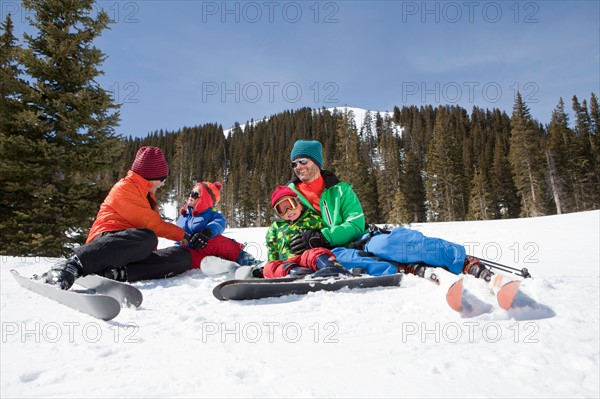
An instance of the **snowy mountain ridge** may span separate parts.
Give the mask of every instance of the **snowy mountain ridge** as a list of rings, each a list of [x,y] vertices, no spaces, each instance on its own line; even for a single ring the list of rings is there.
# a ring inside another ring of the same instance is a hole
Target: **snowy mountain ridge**
[[[389,117],[390,119],[393,115],[393,112],[386,111],[382,112],[382,111],[367,110],[362,108],[352,107],[334,107],[332,108],[327,108],[327,111],[332,112],[336,111],[343,113],[344,111],[353,112],[355,121],[358,132],[360,132],[363,127],[365,119],[368,113],[371,118],[372,122],[371,128],[375,132],[375,116],[378,112],[382,118]],[[395,125],[394,130],[396,134],[401,134],[401,128]],[[251,123],[255,124],[262,121],[267,121],[269,118],[266,117],[259,120],[256,120]],[[226,137],[230,134],[233,128],[223,130]],[[313,112],[316,113],[322,112],[322,109],[314,109]],[[246,125],[246,124],[240,125],[241,130],[243,131]]]

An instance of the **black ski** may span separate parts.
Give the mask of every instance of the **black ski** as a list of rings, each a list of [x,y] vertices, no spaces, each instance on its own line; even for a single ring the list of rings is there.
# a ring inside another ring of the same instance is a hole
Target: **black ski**
[[[98,294],[106,295],[112,297],[121,303],[127,306],[132,305],[136,307],[140,306],[143,300],[143,296],[141,291],[135,287],[129,284],[109,279],[96,275],[89,275],[75,280],[75,284],[94,291]]]
[[[213,291],[213,295],[218,299],[222,301],[228,300],[221,295],[221,289],[227,285],[236,284],[253,284],[268,283],[272,283],[279,282],[277,283],[289,282],[297,280],[302,279],[302,277],[283,277],[285,278],[269,279],[260,278],[252,279],[234,279],[225,281],[214,287]]]
[[[62,290],[48,284],[21,276],[16,270],[10,270],[13,276],[20,286],[28,290],[60,303],[68,307],[102,320],[110,320],[117,316],[121,309],[121,305],[117,300],[110,296],[96,294],[91,290],[82,292],[73,290]]]
[[[329,291],[336,291],[345,288],[367,288],[397,286],[401,284],[403,273],[381,276],[348,277],[350,276],[314,278],[310,277],[298,278],[259,279],[253,280],[232,280],[219,284],[213,291],[214,296],[220,300],[248,300],[282,296],[289,295],[303,295],[308,293],[322,290]]]

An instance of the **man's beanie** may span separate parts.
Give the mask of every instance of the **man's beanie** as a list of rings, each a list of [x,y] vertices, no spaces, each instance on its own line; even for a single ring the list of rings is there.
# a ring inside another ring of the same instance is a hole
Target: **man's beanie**
[[[297,198],[297,194],[290,188],[286,186],[277,186],[273,192],[272,195],[272,203],[271,207],[274,208],[278,201],[286,197],[292,197]]]
[[[138,151],[132,165],[131,170],[147,180],[163,180],[167,178],[169,173],[169,169],[163,153],[159,147],[149,147],[143,146]]]
[[[220,193],[222,189],[222,184],[219,182],[210,183],[212,182],[203,182],[195,184],[200,190],[200,198],[193,211],[191,215],[196,216],[210,208],[215,207],[219,203],[220,199]]]
[[[299,158],[308,158],[312,160],[320,169],[323,162],[322,149],[322,144],[318,141],[297,140],[294,144],[290,156],[291,162]]]

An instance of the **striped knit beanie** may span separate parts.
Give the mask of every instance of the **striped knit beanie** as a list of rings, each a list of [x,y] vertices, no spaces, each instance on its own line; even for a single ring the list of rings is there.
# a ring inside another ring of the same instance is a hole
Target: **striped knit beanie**
[[[320,169],[323,162],[322,150],[322,146],[319,141],[297,140],[294,144],[290,156],[290,160],[293,161],[300,158],[308,158],[312,160]]]
[[[132,165],[131,170],[147,180],[163,180],[167,178],[169,173],[169,169],[163,153],[159,147],[149,147],[143,146],[138,151]]]

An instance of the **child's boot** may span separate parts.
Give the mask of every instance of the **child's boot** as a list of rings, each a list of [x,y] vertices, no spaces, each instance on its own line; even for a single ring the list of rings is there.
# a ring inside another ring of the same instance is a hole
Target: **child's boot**
[[[317,271],[312,275],[315,277],[324,277],[344,275],[349,275],[351,274],[348,270],[343,267],[343,265],[336,260],[334,261],[328,260],[332,255],[325,254],[317,257],[316,261],[316,265]]]
[[[261,263],[261,261],[257,260],[249,253],[243,250],[242,250],[239,255],[236,261],[240,266],[251,266],[256,265]]]
[[[282,264],[282,269],[287,272],[287,276],[293,277],[297,277],[304,276],[310,274],[314,272],[313,270],[309,268],[303,267],[298,264],[290,262],[286,262]]]

